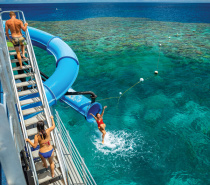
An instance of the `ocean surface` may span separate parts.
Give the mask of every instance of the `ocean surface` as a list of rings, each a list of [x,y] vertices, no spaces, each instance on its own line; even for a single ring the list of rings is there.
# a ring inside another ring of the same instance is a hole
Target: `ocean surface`
[[[205,185],[210,184],[209,176],[210,168],[210,54],[210,4],[136,3],[79,3],[77,4],[56,4],[0,5],[3,10],[19,9],[23,10],[30,25],[60,37],[74,50],[80,61],[80,70],[73,87],[76,91],[94,91],[98,96],[97,101],[108,106],[104,115],[107,133],[105,140],[105,145],[101,145],[101,134],[97,128],[96,123],[88,123],[80,114],[61,102],[54,107],[59,113],[75,144],[98,185]],[[34,47],[40,70],[51,76],[55,69],[55,59],[44,51]],[[117,96],[126,91],[120,98],[112,99],[108,98]],[[144,81],[129,89],[140,80],[142,77]],[[158,70],[158,75],[154,75],[154,70]]]
[[[160,21],[183,22],[209,23],[210,23],[210,3],[173,3],[64,3],[56,4],[58,3],[50,4],[21,4],[9,5],[0,3],[0,8],[2,8],[2,11],[11,10],[20,10],[24,11],[27,20],[46,21],[51,21],[74,20],[82,20],[87,18],[110,17],[132,17],[149,18],[153,20]]]

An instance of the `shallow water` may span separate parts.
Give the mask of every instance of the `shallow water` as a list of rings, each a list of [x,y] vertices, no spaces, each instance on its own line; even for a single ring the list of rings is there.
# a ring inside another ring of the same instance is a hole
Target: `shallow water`
[[[108,185],[125,184],[154,185],[158,184],[177,185],[182,184],[187,185],[194,184],[198,185],[209,184],[210,159],[209,155],[210,151],[209,143],[210,129],[210,98],[209,94],[210,86],[210,49],[210,24],[198,23],[186,23],[153,21],[149,19],[135,18],[122,18],[111,17],[107,18],[94,18],[77,21],[29,22],[30,26],[36,27],[62,38],[76,53],[80,62],[80,70],[73,87],[77,91],[91,90],[97,94],[99,102],[108,106],[104,116],[104,121],[107,125],[107,134],[105,140],[105,145],[101,145],[101,135],[97,128],[96,123],[87,123],[81,115],[59,101],[55,107],[58,111],[79,151],[84,159],[97,184],[104,184]],[[41,71],[51,75],[55,69],[55,58],[38,48],[34,48]],[[127,92],[119,99],[105,99],[112,97],[118,97],[120,92],[124,92],[133,85],[138,82],[140,78],[145,78],[144,82],[138,84]],[[155,70],[159,71],[159,75],[154,75]]]

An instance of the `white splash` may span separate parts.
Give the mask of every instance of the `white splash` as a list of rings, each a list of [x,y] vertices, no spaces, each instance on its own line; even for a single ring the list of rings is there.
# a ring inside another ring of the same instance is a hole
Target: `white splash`
[[[119,131],[106,132],[105,141],[104,139],[105,143],[103,145],[102,142],[102,137],[101,139],[102,134],[98,131],[96,131],[96,133],[93,137],[93,143],[96,147],[98,151],[102,152],[107,155],[111,153],[119,153],[119,155],[127,155],[128,151],[132,151],[134,148],[135,144],[134,139],[130,133],[127,133],[123,130]]]

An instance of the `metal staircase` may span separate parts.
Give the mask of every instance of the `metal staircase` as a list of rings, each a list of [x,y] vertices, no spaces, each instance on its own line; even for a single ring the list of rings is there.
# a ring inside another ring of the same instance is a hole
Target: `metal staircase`
[[[8,73],[11,73],[11,81],[15,95],[18,112],[22,130],[24,138],[28,138],[33,139],[35,134],[37,134],[36,123],[40,120],[44,120],[46,128],[53,126],[50,119],[51,113],[47,99],[45,93],[39,70],[33,48],[28,30],[26,30],[25,35],[27,45],[25,45],[26,54],[28,59],[22,59],[23,63],[23,68],[21,69],[18,64],[18,60],[14,57],[16,54],[14,47],[9,47],[4,49],[4,55],[7,55],[7,59],[9,64],[7,69]],[[63,184],[68,184],[68,180],[66,166],[65,162],[62,156],[62,150],[60,146],[58,136],[54,130],[51,134],[51,143],[54,149],[55,177],[52,179],[48,162],[48,169],[46,169],[42,166],[42,162],[38,154],[38,150],[33,150],[29,144],[30,143],[26,143],[26,151],[30,163],[30,167],[35,185],[41,185],[54,184],[58,185]],[[23,23],[26,23],[25,18],[23,12],[19,11],[13,11],[18,13],[18,16],[22,15]],[[4,34],[4,39],[3,41],[6,46],[7,43],[5,33]],[[3,28],[3,24],[2,19],[0,19],[1,29]],[[10,13],[5,11],[1,13],[1,17],[3,13]],[[28,73],[25,73],[25,69],[27,69]]]

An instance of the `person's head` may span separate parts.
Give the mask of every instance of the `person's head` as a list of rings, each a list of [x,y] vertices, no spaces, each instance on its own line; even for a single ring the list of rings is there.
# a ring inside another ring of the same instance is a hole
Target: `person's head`
[[[100,113],[97,113],[96,116],[98,119],[101,117]]]
[[[46,137],[46,132],[44,128],[44,124],[45,126],[44,121],[38,121],[37,124],[37,129],[39,133],[39,135],[42,136],[40,137],[45,139]]]
[[[9,14],[12,19],[13,15],[15,18],[16,16],[15,12],[11,11],[10,12]]]

